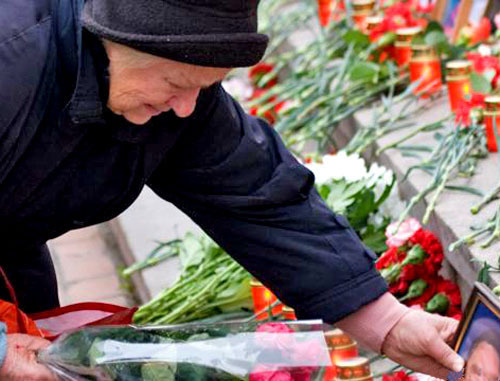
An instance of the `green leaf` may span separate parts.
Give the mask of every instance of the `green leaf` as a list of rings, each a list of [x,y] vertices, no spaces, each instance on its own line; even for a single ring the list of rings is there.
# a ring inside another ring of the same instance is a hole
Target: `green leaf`
[[[325,184],[323,184],[318,187],[318,193],[320,194],[321,198],[325,200],[327,199],[329,194],[331,190],[329,186]]]
[[[435,30],[425,35],[425,43],[436,47],[440,53],[447,53],[449,50],[449,46],[448,37],[441,31],[439,31]]]
[[[460,186],[448,185],[444,187],[449,190],[453,190],[460,191],[472,194],[478,196],[484,196],[484,194],[481,190],[474,188],[466,186]]]
[[[356,62],[350,70],[349,74],[351,81],[357,81],[372,82],[376,79],[380,69],[378,65],[374,63],[370,62]]]
[[[186,268],[199,265],[202,261],[205,255],[205,251],[200,240],[195,235],[191,233],[187,233],[183,241],[179,255],[183,268],[187,269]]]
[[[387,249],[385,231],[387,224],[385,224],[380,227],[376,227],[372,224],[369,224],[366,229],[361,235],[362,240],[365,245],[373,251],[378,254],[384,253]]]
[[[483,284],[488,284],[489,278],[489,271],[491,267],[487,262],[484,262],[483,265],[482,269],[479,271],[478,278],[478,282],[485,283]]]
[[[426,35],[432,32],[436,31],[440,32],[444,32],[444,30],[442,26],[439,22],[435,21],[430,21],[428,24],[424,33]]]
[[[351,43],[360,48],[368,47],[371,43],[369,37],[363,33],[357,30],[352,30],[353,29],[350,30],[344,34],[343,38],[346,43],[351,44]]]
[[[472,72],[470,78],[472,87],[475,92],[486,93],[486,94],[491,92],[492,91],[491,84],[485,77],[481,75],[474,72]]]

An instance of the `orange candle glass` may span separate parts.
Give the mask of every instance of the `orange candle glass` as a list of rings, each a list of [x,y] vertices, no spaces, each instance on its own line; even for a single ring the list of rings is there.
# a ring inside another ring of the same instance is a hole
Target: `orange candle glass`
[[[471,61],[458,60],[448,62],[446,66],[446,78],[448,89],[449,99],[451,111],[455,112],[459,105],[461,100],[464,100],[466,96],[470,94],[471,90],[471,85],[470,76],[472,65]]]
[[[254,311],[256,314],[266,310],[279,299],[267,288],[263,284],[257,280],[253,279],[250,284],[251,284],[251,288],[252,296],[254,307]],[[272,309],[272,314],[278,314],[282,312],[283,305],[278,305]],[[264,320],[269,318],[269,312],[265,312],[260,314],[257,318],[257,320]]]
[[[330,351],[330,355],[332,363],[332,366],[327,368],[325,372],[324,381],[336,380],[337,372],[336,364],[341,361],[359,356],[357,344],[351,337],[339,329],[335,329],[325,333],[325,338]]]
[[[422,94],[421,97],[426,98],[442,89],[441,69],[441,63],[437,54],[437,53],[433,47],[426,45],[414,45],[412,48],[412,56],[410,62],[410,79],[412,83],[419,81],[418,85],[414,90],[414,94]]]
[[[485,105],[484,120],[486,128],[487,147],[489,152],[497,152],[498,148],[494,130],[495,125],[496,123],[497,133],[500,133],[500,96],[490,96],[485,98]]]
[[[412,55],[412,51],[411,47],[413,38],[422,32],[422,29],[419,27],[412,27],[410,28],[401,28],[396,30],[396,40],[394,44],[395,48],[395,59],[399,67],[402,67],[409,64]]]
[[[283,306],[282,311],[282,315],[285,320],[297,320],[294,309],[291,309],[293,308],[287,306]]]
[[[374,15],[370,16],[367,16],[365,20],[365,30],[368,34],[374,29],[382,23],[383,19],[383,17],[378,15]]]
[[[363,357],[355,357],[349,359],[338,361],[336,365],[337,371],[337,379],[343,380],[364,379],[372,376],[368,359]]]
[[[357,27],[361,30],[365,30],[365,22],[367,17],[373,14],[375,7],[375,0],[352,0],[353,14],[353,20]]]

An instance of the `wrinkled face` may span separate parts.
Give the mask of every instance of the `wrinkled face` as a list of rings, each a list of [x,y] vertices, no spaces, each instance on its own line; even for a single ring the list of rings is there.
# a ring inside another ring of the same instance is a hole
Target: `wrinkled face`
[[[182,63],[155,56],[135,50],[126,46],[104,40],[104,46],[110,61],[109,71],[110,75],[110,86],[108,106],[115,114],[121,115],[132,123],[140,125],[147,123],[151,118],[172,109],[178,117],[188,117],[194,111],[200,90],[220,81],[229,73],[230,69],[204,67]]]
[[[498,381],[500,377],[500,358],[495,348],[486,342],[481,342],[467,360],[467,364],[465,378],[466,381]]]

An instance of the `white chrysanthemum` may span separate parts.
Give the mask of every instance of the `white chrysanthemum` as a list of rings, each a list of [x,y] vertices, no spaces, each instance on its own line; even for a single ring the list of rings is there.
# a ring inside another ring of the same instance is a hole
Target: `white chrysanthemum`
[[[315,180],[316,184],[322,184],[328,181],[332,178],[329,169],[324,165],[325,164],[312,162],[312,163],[303,164],[315,175]]]
[[[356,154],[348,155],[343,151],[342,151],[335,155],[325,155],[323,158],[323,164],[328,167],[331,174],[331,179],[344,179],[349,182],[353,182],[358,181],[366,177],[367,173],[366,165],[364,160]]]
[[[233,77],[223,81],[222,85],[227,92],[239,101],[243,101],[249,99],[252,94],[252,87],[250,83],[246,77]]]

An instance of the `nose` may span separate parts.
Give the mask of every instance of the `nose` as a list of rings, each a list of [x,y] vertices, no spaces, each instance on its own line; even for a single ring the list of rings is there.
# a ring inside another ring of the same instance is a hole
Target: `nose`
[[[171,107],[174,111],[178,117],[184,118],[190,116],[194,112],[199,94],[200,92],[200,88],[193,89],[187,89],[178,94],[171,99],[169,103]]]

